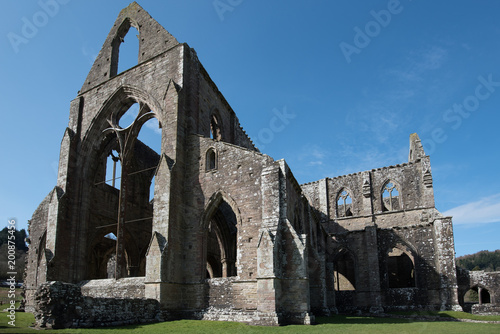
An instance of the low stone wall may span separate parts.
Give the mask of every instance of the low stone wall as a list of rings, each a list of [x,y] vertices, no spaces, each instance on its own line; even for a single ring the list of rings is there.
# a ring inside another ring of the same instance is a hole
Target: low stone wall
[[[471,308],[471,312],[472,314],[485,315],[500,315],[500,305],[492,304],[473,304]]]
[[[82,288],[78,285],[60,282],[49,282],[40,286],[37,290],[35,297],[35,321],[37,327],[42,328],[56,329],[61,328],[95,327],[104,326],[117,326],[138,323],[156,322],[160,320],[160,305],[158,301],[150,299],[138,298],[100,298],[90,297],[82,295]],[[102,283],[100,293],[105,295],[104,286]],[[111,285],[110,290],[112,295],[113,289]]]
[[[83,281],[78,284],[81,288],[82,295],[87,297],[102,298],[140,299],[145,297],[145,277],[132,277],[130,278],[122,278],[118,280],[114,279],[104,279]]]

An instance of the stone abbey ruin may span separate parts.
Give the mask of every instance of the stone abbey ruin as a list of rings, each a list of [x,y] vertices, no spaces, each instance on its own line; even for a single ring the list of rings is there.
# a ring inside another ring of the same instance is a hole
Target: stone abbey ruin
[[[374,313],[395,310],[462,310],[464,292],[478,287],[484,306],[499,307],[499,275],[481,276],[456,270],[451,217],[444,217],[435,209],[430,161],[416,133],[410,136],[409,161],[401,164],[299,185],[284,160],[274,160],[257,149],[240,125],[238,118],[199,61],[195,52],[185,43],[180,43],[135,2],[121,11],[76,98],[71,102],[69,124],[62,139],[57,184],[36,210],[29,224],[30,245],[25,282],[25,309],[35,314],[38,326],[51,328],[103,326],[178,319],[230,320],[259,325],[312,324],[316,315],[357,311]],[[136,66],[118,74],[119,47],[131,26],[139,31],[139,58]],[[161,151],[157,152],[138,139],[144,123],[157,119],[161,133]],[[134,103],[139,106],[135,119],[129,127],[121,127],[121,118]],[[113,165],[113,183],[106,182],[106,171]],[[121,166],[120,177],[116,176],[117,165]]]

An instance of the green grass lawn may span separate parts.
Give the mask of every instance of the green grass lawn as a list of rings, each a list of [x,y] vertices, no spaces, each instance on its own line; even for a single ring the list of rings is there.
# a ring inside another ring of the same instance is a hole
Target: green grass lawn
[[[449,322],[416,321],[409,319],[377,318],[369,317],[354,317],[341,315],[330,317],[317,317],[318,324],[313,326],[296,326],[270,327],[250,326],[243,324],[231,322],[220,322],[185,320],[143,325],[139,325],[111,328],[57,330],[41,332],[28,327],[34,322],[33,314],[18,312],[16,316],[16,327],[12,328],[8,323],[7,313],[0,311],[0,333],[58,333],[62,334],[71,333],[109,334],[114,333],[180,333],[272,333],[381,333],[452,333],[456,334],[465,333],[479,333],[484,334],[493,333],[500,334],[500,324]],[[447,312],[438,312],[445,316],[450,316],[456,318],[465,318],[471,315],[461,312],[452,312],[446,315]],[[496,320],[489,317],[479,317],[483,320]]]

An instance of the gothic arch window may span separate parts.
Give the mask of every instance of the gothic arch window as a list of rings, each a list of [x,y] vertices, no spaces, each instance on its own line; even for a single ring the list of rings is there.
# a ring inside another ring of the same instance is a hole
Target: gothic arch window
[[[352,291],[356,290],[355,267],[355,260],[354,256],[351,252],[346,249],[342,249],[339,253],[334,260],[334,273],[335,291]]]
[[[398,247],[393,247],[387,254],[387,264],[388,282],[389,288],[410,288],[415,287],[415,269],[414,260],[412,256],[405,251]]]
[[[347,188],[343,188],[338,194],[337,199],[337,217],[341,218],[342,217],[349,217],[353,216],[353,207],[351,193]]]
[[[213,148],[209,148],[206,153],[206,160],[205,158],[206,164],[205,163],[206,168],[206,171],[212,171],[217,169],[217,153],[215,149]]]
[[[222,132],[221,128],[222,128],[219,118],[217,117],[215,113],[214,112],[211,116],[210,123],[210,138],[214,140],[220,141],[222,138]]]
[[[139,27],[128,18],[126,18],[118,29],[115,37],[112,42],[112,49],[110,73],[112,77],[138,64],[139,54]]]
[[[91,201],[89,206],[87,231],[88,235],[87,268],[86,279],[116,277],[138,277],[145,276],[145,259],[147,249],[152,233],[154,185],[156,171],[160,161],[162,132],[156,115],[147,104],[133,97],[126,97],[118,103],[107,120],[110,127],[105,130],[101,146],[96,149],[95,159],[99,159],[99,164],[94,164],[95,182],[90,194]],[[114,240],[107,237],[111,232],[115,235]],[[103,183],[108,183],[113,189]]]
[[[382,208],[382,212],[392,211],[396,211],[401,210],[401,206],[398,186],[393,181],[389,180],[384,185],[382,188],[382,202],[381,200]]]

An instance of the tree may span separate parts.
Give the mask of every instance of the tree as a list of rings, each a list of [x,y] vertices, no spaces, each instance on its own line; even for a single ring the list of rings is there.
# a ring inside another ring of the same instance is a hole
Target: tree
[[[13,233],[6,227],[0,231],[0,279],[5,280],[11,276],[6,273],[11,272],[16,272],[16,280],[22,280],[25,268],[25,261],[28,248],[25,241],[27,234],[25,230],[23,229],[19,231],[15,230]],[[14,253],[16,257],[12,260],[15,264],[14,268],[10,268],[9,257],[8,259],[9,251],[9,236],[14,236],[14,238],[10,240],[14,242],[15,248]]]
[[[27,234],[24,228],[20,230],[21,231],[15,230],[13,236],[14,234],[15,240],[14,238],[16,249],[24,251],[28,251],[28,248],[26,244],[25,239],[27,238]],[[5,228],[0,231],[0,247],[4,244],[8,244],[9,230],[6,226]]]

